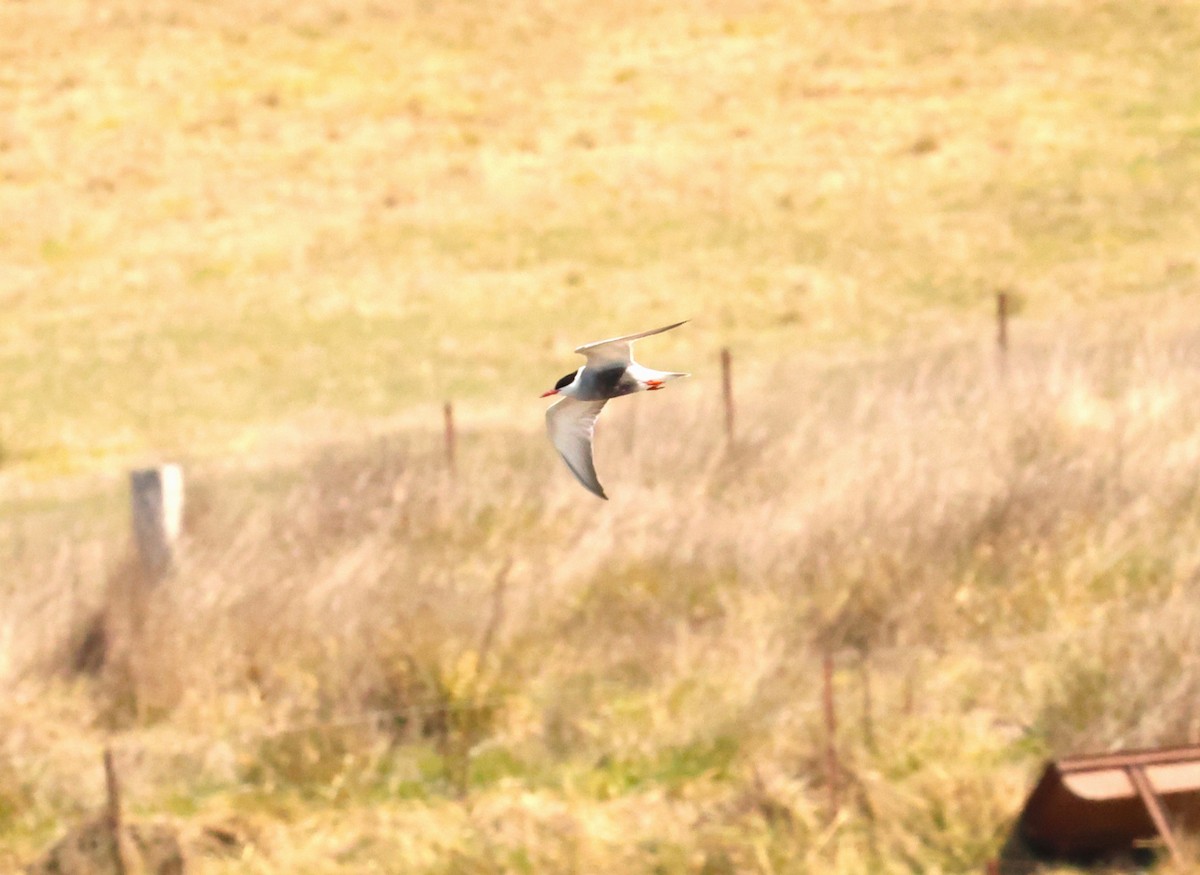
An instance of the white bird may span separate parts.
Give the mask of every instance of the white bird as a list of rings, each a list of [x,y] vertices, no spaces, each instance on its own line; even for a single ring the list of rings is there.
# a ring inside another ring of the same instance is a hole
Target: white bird
[[[652,391],[664,388],[664,383],[689,374],[654,370],[632,361],[632,341],[680,327],[684,321],[657,329],[595,342],[578,347],[575,352],[586,356],[588,362],[584,366],[560,379],[553,388],[540,397],[559,395],[565,396],[546,410],[547,428],[551,441],[580,483],[599,498],[608,499],[598,479],[594,466],[592,445],[595,421],[609,399],[641,391]]]

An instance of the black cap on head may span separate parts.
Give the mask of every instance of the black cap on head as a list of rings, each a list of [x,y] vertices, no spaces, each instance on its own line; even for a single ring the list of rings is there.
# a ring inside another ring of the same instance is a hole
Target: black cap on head
[[[576,376],[576,372],[572,372],[558,380],[558,381],[555,385],[555,390],[559,390],[573,382]]]

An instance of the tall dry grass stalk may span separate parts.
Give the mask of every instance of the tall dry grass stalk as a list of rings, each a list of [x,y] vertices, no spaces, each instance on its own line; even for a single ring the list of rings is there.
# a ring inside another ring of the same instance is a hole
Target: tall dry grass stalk
[[[922,342],[839,364],[789,360],[755,384],[740,379],[738,440],[726,447],[716,382],[702,375],[680,391],[615,403],[598,437],[598,465],[613,502],[591,502],[553,458],[532,412],[525,427],[463,434],[454,481],[445,473],[437,441],[404,437],[330,448],[305,464],[236,477],[218,470],[192,472],[194,500],[180,571],[146,599],[142,631],[90,681],[69,681],[86,617],[119,610],[120,575],[93,545],[43,531],[6,565],[1,663],[12,700],[41,703],[3,717],[10,767],[48,809],[73,796],[60,770],[77,763],[66,727],[82,715],[150,750],[204,750],[199,781],[338,799],[485,788],[481,805],[503,805],[498,776],[553,798],[577,819],[585,856],[621,860],[583,812],[596,804],[623,823],[618,801],[659,787],[644,834],[738,868],[760,838],[777,861],[821,860],[840,871],[925,865],[968,869],[994,849],[1031,770],[1045,753],[1197,740],[1200,538],[1200,334],[1184,326],[1185,300],[1163,304],[1167,316],[1132,324],[1124,312],[1085,327],[1019,331],[1002,373],[989,346]],[[820,652],[835,648],[846,806],[832,829],[822,823]],[[722,838],[691,821],[689,800],[731,830]],[[187,785],[168,755],[144,780]],[[233,765],[213,753],[233,737]],[[869,715],[861,692],[864,670],[872,683]],[[637,415],[636,442],[621,434]]]

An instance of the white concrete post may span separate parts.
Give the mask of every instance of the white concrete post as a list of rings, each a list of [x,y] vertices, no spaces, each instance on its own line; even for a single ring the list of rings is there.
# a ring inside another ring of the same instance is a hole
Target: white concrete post
[[[139,556],[144,570],[150,579],[156,581],[167,575],[175,563],[175,544],[181,531],[184,494],[182,468],[176,464],[167,464],[160,467],[136,470],[130,472],[132,524]]]

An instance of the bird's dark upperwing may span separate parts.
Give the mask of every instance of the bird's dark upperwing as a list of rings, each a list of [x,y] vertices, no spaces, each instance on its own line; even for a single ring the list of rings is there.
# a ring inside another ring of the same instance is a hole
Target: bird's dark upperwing
[[[635,340],[668,331],[683,325],[686,320],[671,325],[634,334],[594,342],[576,348],[575,352],[587,356],[588,367],[601,367],[605,365],[620,364],[628,365],[632,358],[631,345]]]

